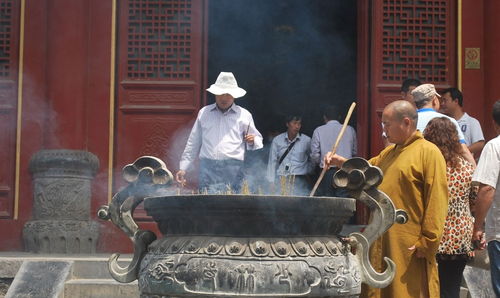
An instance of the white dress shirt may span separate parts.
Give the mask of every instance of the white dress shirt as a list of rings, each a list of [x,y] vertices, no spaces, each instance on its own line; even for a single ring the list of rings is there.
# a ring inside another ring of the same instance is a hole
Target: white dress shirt
[[[327,152],[331,151],[336,139],[342,128],[342,124],[335,120],[330,120],[324,125],[318,127],[314,130],[311,143],[311,157],[314,163],[319,164],[322,169],[324,166],[323,160]],[[356,132],[351,126],[347,126],[343,136],[338,145],[336,152],[339,155],[345,158],[349,159],[357,155],[357,147]]]
[[[310,157],[310,146],[311,138],[303,134],[298,134],[293,140],[289,140],[287,131],[275,137],[272,142],[269,157],[267,171],[267,178],[269,182],[274,182],[276,174],[279,176],[300,175],[305,175],[310,173],[313,169]],[[279,166],[278,165],[279,160],[283,155],[292,142],[297,142],[288,153]]]
[[[263,147],[262,138],[261,134],[256,128],[251,113],[247,110],[235,104],[232,105],[227,111],[223,112],[214,104],[203,107],[199,112],[190,134],[180,162],[180,170],[187,170],[195,159],[196,157],[214,160],[225,160],[229,159],[244,160],[245,148],[249,150],[256,150]],[[247,133],[255,136],[253,145],[249,145],[244,141],[244,137]]]
[[[485,226],[486,241],[488,242],[494,240],[500,241],[500,161],[500,135],[491,140],[485,145],[472,178],[472,181],[479,182],[492,187],[495,189],[494,199],[488,211]]]

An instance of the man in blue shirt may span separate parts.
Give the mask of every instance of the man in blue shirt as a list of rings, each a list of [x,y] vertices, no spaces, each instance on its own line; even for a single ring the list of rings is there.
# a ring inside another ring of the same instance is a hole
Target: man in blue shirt
[[[313,168],[310,156],[310,147],[311,139],[306,135],[300,133],[302,117],[299,115],[289,115],[286,119],[286,123],[287,131],[275,137],[272,142],[270,151],[266,176],[274,191],[279,187],[281,194],[286,195],[306,195],[310,193],[311,186],[306,176],[311,173]]]
[[[456,120],[437,111],[440,107],[440,102],[439,98],[441,97],[437,92],[433,84],[422,84],[415,88],[411,93],[417,109],[418,114],[417,129],[423,133],[429,121],[434,118],[439,117],[444,117],[449,119],[456,127],[462,148],[461,155],[472,164],[475,165],[475,161],[466,144],[463,134]]]

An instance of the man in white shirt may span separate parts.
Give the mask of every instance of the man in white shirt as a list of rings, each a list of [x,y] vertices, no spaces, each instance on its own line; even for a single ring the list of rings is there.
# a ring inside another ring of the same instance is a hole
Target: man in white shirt
[[[254,125],[253,117],[250,112],[234,103],[234,99],[245,95],[246,91],[238,86],[234,75],[230,72],[221,72],[216,81],[206,90],[215,95],[215,103],[204,107],[200,110],[192,129],[180,161],[179,170],[176,174],[176,181],[182,184],[186,183],[185,174],[196,158],[200,157],[199,186],[199,192],[218,193],[225,193],[229,191],[236,193],[240,191],[241,186],[244,175],[243,170],[243,162],[246,150],[256,150],[263,147],[261,135]]]
[[[483,233],[485,233],[490,264],[491,274],[493,289],[497,297],[500,297],[500,191],[496,191],[500,188],[500,99],[493,106],[493,116],[497,137],[489,141],[483,148],[477,167],[472,178],[473,182],[479,183],[479,189],[475,209],[475,217],[473,237],[474,243],[481,243],[483,249],[485,244],[481,242],[483,238]]]
[[[465,112],[463,110],[463,94],[456,88],[448,88],[442,92],[442,96],[440,104],[440,108],[443,113],[455,119],[458,123],[460,128],[464,135],[465,141],[470,151],[477,160],[485,143],[484,136],[480,124],[478,120],[470,116]]]
[[[302,117],[299,115],[289,115],[286,119],[286,123],[287,131],[276,136],[272,141],[267,168],[267,178],[273,189],[273,186],[279,186],[281,193],[291,195],[308,195],[310,191],[311,186],[306,176],[312,172],[313,168],[310,156],[310,150],[311,138],[304,134],[300,133]]]
[[[475,161],[465,142],[464,136],[456,120],[436,111],[440,109],[440,102],[439,98],[441,97],[437,92],[433,84],[422,84],[417,87],[411,92],[417,109],[418,116],[417,129],[423,133],[429,121],[437,117],[443,117],[447,118],[452,122],[453,122],[457,130],[462,148],[461,154],[466,160],[475,165]]]
[[[324,167],[324,158],[327,153],[331,151],[336,139],[340,132],[343,125],[336,120],[339,115],[336,106],[329,106],[324,110],[323,117],[325,124],[316,128],[313,133],[311,144],[311,157],[314,164],[319,165],[320,169]],[[343,136],[337,148],[337,154],[346,157],[347,159],[351,158],[357,154],[357,146],[356,133],[353,127],[347,126]],[[326,171],[325,175],[318,188],[315,195],[320,196],[346,196],[347,194],[344,190],[340,190],[333,187],[332,183],[333,175],[339,169],[335,168],[331,168]]]

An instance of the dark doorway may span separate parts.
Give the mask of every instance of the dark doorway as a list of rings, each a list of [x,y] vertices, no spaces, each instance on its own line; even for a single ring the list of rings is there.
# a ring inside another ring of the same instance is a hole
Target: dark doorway
[[[247,95],[235,102],[252,112],[257,127],[265,138],[272,131],[285,131],[284,118],[288,113],[300,113],[303,117],[303,125],[302,132],[310,136],[316,127],[323,124],[322,117],[322,107],[331,104],[338,105],[341,111],[346,112],[351,102],[355,100],[356,90],[356,1],[332,0],[209,0],[208,84],[213,83],[220,71],[230,71],[234,73],[239,85],[247,91]],[[214,102],[213,96],[209,96],[207,101]],[[356,123],[354,117],[350,123]]]

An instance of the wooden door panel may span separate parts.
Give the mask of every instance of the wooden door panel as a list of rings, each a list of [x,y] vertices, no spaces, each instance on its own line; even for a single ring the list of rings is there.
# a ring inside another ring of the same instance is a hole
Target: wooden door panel
[[[203,42],[204,36],[204,0],[155,1],[151,0],[128,0],[120,2],[119,31],[117,96],[115,136],[115,190],[124,184],[119,172],[122,167],[142,155],[152,155],[160,158],[166,162],[169,169],[173,171],[177,170],[180,157],[186,138],[193,120],[202,104],[205,66],[204,54],[206,46]]]
[[[389,103],[400,98],[400,88],[402,81],[408,78],[416,78],[425,83],[435,84],[438,90],[454,85],[456,81],[456,61],[455,44],[456,28],[455,24],[456,6],[455,1],[424,0],[400,1],[374,0],[372,4],[371,56],[370,89],[371,104],[370,115],[371,122],[370,133],[371,155],[378,153],[382,147],[380,117],[384,107]]]

